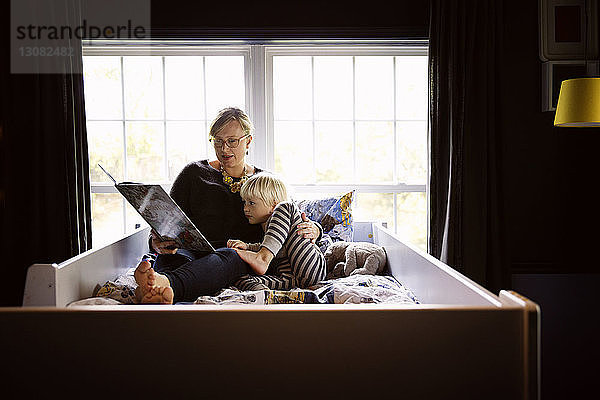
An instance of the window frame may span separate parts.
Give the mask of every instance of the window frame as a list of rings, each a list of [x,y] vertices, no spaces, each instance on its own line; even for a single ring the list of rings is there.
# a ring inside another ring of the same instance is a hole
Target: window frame
[[[250,109],[252,101],[250,82],[248,75],[249,71],[250,48],[246,45],[234,44],[223,45],[219,42],[209,45],[197,46],[184,41],[162,42],[153,42],[151,46],[142,42],[134,44],[125,41],[121,41],[113,43],[104,41],[87,41],[82,48],[82,56],[116,56],[120,57],[133,56],[226,56],[244,56],[245,102]],[[91,193],[118,193],[113,184],[100,182],[90,182]],[[125,135],[125,125],[128,120],[124,111],[121,119],[111,121],[118,121],[122,122],[123,135]],[[169,191],[173,182],[164,181],[156,182]],[[160,121],[165,125],[169,120],[164,112],[163,118],[149,121]],[[205,123],[206,132],[208,132],[209,116],[206,116]],[[164,83],[164,57],[163,60],[163,97],[165,96]],[[98,120],[86,118],[86,121],[108,121],[103,119]],[[209,147],[208,137],[204,137],[205,143]],[[121,73],[121,84],[123,85],[123,74]],[[164,163],[168,162],[166,153]],[[121,57],[121,72],[123,69]],[[162,99],[164,104],[167,99]],[[165,127],[163,134],[167,132]],[[125,100],[123,97],[123,108]],[[124,89],[121,94],[124,96]],[[123,155],[126,156],[125,149]]]
[[[84,41],[82,52],[83,56],[195,56],[212,56],[235,55],[244,57],[245,99],[247,112],[255,127],[255,133],[248,157],[249,162],[273,171],[275,166],[274,147],[273,78],[273,57],[281,55],[294,56],[319,56],[323,55],[346,56],[393,56],[428,55],[428,40],[319,40],[297,41],[196,41],[174,40],[172,41]],[[429,166],[430,162],[429,145],[429,134],[427,140],[427,183],[420,185],[397,182],[397,159],[396,108],[394,103],[394,156],[393,183],[389,184],[303,184],[291,183],[296,193],[339,193],[352,190],[362,193],[393,193],[393,221],[397,222],[397,194],[411,192],[425,193],[427,203],[426,208],[427,219],[426,242],[429,236]],[[116,188],[111,184],[99,182],[90,182],[91,193],[117,193]],[[173,182],[164,181],[159,183],[168,191]],[[123,207],[124,229],[127,233],[125,210],[125,203]],[[127,119],[123,113],[122,119],[124,132]],[[167,117],[163,114],[162,122],[166,125]],[[394,89],[394,101],[397,93]],[[206,116],[206,125],[210,116]]]
[[[399,42],[375,45],[354,44],[341,43],[335,46],[329,43],[304,45],[295,44],[281,45],[268,45],[264,47],[265,69],[265,107],[266,124],[264,150],[259,153],[264,164],[269,169],[274,170],[275,164],[273,94],[273,56],[280,56],[376,56],[428,56],[428,48],[427,41],[415,42]],[[392,184],[367,184],[361,183],[339,184],[299,184],[295,183],[291,185],[297,193],[339,193],[354,190],[361,193],[384,193],[393,194],[393,219],[395,228],[397,229],[397,194],[413,192],[425,193],[426,199],[426,242],[428,242],[429,230],[429,137],[428,141],[426,183],[420,185],[398,182],[397,175],[397,131],[396,104],[394,104],[394,118],[393,122],[394,142],[394,163]],[[394,103],[396,99],[395,57],[394,59]],[[356,150],[356,130],[353,134],[355,142],[353,146]],[[357,120],[353,117],[353,126]],[[356,158],[354,153],[353,158],[356,164]],[[315,120],[313,112],[313,125]],[[316,157],[312,157],[315,163]],[[429,131],[429,120],[427,124]]]

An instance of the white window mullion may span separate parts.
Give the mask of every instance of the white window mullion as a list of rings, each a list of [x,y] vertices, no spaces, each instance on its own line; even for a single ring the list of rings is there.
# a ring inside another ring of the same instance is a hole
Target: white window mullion
[[[396,111],[397,107],[397,94],[396,89],[397,85],[396,78],[397,80],[396,71],[396,57],[393,57],[393,66],[392,64],[393,72],[393,146],[394,144],[393,152],[394,158],[393,175],[393,182],[397,184],[399,178],[397,173],[398,167],[398,157],[397,146],[398,142],[397,133],[397,115]]]
[[[316,168],[317,148],[317,137],[316,133],[315,112],[315,81],[314,76],[315,72],[314,65],[314,56],[311,56],[311,113],[312,135],[312,171],[311,175],[313,184],[316,184],[317,180]]]
[[[166,57],[162,55],[162,65],[163,97],[163,132],[164,154],[164,161],[163,165],[164,171],[164,176],[168,182],[169,179],[168,162],[168,146],[167,127],[166,104],[167,100],[166,95]]]
[[[205,143],[206,152],[205,156],[209,159],[211,158],[210,151],[210,143],[208,139],[208,128],[209,130],[208,123],[207,107],[206,82],[206,56],[202,56],[202,72],[203,90],[202,97],[203,95],[204,113],[204,122],[205,130],[206,134],[203,139]]]
[[[402,184],[396,185],[374,184],[321,184],[317,185],[307,184],[292,184],[291,185],[296,191],[301,192],[337,193],[345,191],[349,191],[356,189],[363,193],[394,193],[398,194],[403,193],[420,193],[425,191],[425,185],[408,185]]]
[[[254,114],[252,110],[254,106],[254,102],[251,95],[252,91],[252,52],[250,51],[249,53],[244,55],[244,99],[245,109],[252,122]],[[255,154],[254,148],[256,144],[256,132],[254,132],[253,136],[253,142],[251,148],[250,146],[249,153],[247,159],[249,163],[254,164]]]
[[[356,148],[357,144],[356,131],[356,57],[352,55],[352,96],[353,100],[352,105],[352,117],[353,143],[352,148],[353,156],[352,154],[353,164],[353,182],[357,184],[357,153]]]
[[[397,135],[397,115],[396,111],[397,107],[397,94],[396,89],[397,85],[396,80],[397,79],[396,72],[396,56],[392,57],[393,62],[392,66],[393,70],[392,72],[393,76],[393,147],[393,183],[397,184],[399,179],[397,171],[398,171],[398,157],[399,155],[397,149],[398,140]],[[398,194],[394,193],[393,196],[393,210],[394,232],[397,233],[398,231],[397,200]]]
[[[274,132],[274,101],[273,78],[273,55],[268,52],[265,48],[265,68],[264,75],[265,83],[264,113],[266,118],[265,135],[265,144],[264,146],[265,152],[263,160],[267,169],[274,171],[275,165]]]
[[[127,145],[126,122],[126,118],[125,95],[124,72],[124,57],[120,57],[121,81],[122,112],[122,122],[123,144],[123,172],[124,180],[127,180],[128,175],[127,160]],[[123,197],[122,202],[122,212],[123,230],[123,234],[127,233],[126,232],[126,210],[127,204],[125,199]]]
[[[250,148],[250,159],[254,164],[271,170],[274,168],[273,141],[273,135],[268,122],[272,117],[268,112],[269,106],[267,103],[272,94],[272,78],[269,77],[268,70],[269,60],[266,59],[264,45],[250,45],[249,86],[249,94],[247,97],[250,101],[247,107],[247,110],[255,128],[255,133],[253,139],[253,144]]]
[[[127,165],[127,150],[126,152],[127,147],[126,126],[126,116],[125,95],[124,72],[124,57],[120,57],[121,78],[122,116],[122,121],[121,119],[122,124],[123,142],[123,175],[126,181],[128,176]]]

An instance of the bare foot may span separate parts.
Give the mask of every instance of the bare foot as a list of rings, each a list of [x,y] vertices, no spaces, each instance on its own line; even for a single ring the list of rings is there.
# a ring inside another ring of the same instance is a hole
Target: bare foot
[[[170,286],[163,287],[159,286],[153,286],[141,299],[141,303],[164,304],[173,304],[174,293]]]
[[[149,261],[143,259],[138,265],[134,273],[134,277],[140,291],[142,295],[146,294],[155,284],[155,276],[154,271]]]
[[[142,301],[143,297],[147,295],[155,286],[168,287],[172,290],[170,287],[170,283],[167,277],[161,274],[155,272],[148,260],[142,260],[134,272],[135,281],[139,285],[135,290],[135,294],[138,301]]]
[[[247,250],[235,249],[239,256],[247,263],[248,263],[254,272],[259,275],[264,275],[268,268],[270,262],[274,256],[267,248],[261,247],[261,249],[257,252]]]

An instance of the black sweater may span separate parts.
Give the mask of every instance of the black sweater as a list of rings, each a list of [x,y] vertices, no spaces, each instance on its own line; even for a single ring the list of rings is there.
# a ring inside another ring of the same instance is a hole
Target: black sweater
[[[238,239],[248,243],[260,242],[264,234],[260,224],[250,225],[243,211],[243,202],[239,193],[232,193],[229,187],[224,183],[222,173],[209,165],[208,159],[190,163],[182,169],[173,184],[170,192],[171,196],[215,248],[226,247],[227,239]],[[255,173],[263,171],[255,167]],[[240,180],[234,177],[234,181]]]

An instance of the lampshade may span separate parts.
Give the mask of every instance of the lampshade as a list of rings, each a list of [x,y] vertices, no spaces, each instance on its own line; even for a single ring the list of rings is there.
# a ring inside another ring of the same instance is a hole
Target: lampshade
[[[600,78],[579,78],[566,80],[562,82],[555,115],[554,125],[565,127],[600,127]]]

